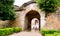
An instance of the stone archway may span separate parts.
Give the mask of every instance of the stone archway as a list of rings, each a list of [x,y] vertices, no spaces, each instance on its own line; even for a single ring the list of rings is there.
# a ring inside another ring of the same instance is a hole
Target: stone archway
[[[31,30],[31,23],[32,19],[37,18],[39,21],[39,31],[40,29],[40,14],[36,11],[32,10],[28,12],[25,16],[25,30]]]

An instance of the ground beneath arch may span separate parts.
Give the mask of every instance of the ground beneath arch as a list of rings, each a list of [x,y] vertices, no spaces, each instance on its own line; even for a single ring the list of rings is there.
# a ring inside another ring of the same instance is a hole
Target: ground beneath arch
[[[31,32],[23,31],[21,32],[10,35],[8,36],[42,36],[41,33],[37,32]]]

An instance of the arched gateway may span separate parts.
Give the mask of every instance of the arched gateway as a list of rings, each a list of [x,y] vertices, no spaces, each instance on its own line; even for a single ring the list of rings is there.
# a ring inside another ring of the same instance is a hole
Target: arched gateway
[[[38,26],[39,26],[39,28],[38,28],[40,30],[40,14],[36,11],[35,10],[32,10],[27,13],[25,17],[25,28],[26,30],[31,30],[32,29],[31,26],[33,26],[33,24],[36,24],[36,22],[31,22],[32,21],[32,19],[37,18],[39,20],[39,23],[38,23],[39,25]],[[31,23],[33,23],[31,24]],[[36,21],[36,20],[35,21]]]
[[[43,28],[44,25],[45,25],[45,13],[41,11],[35,1],[29,1],[29,2],[25,3],[19,8],[19,10],[17,10],[18,12],[15,13],[18,13],[19,18],[18,18],[17,24],[15,23],[16,25],[22,28],[22,30],[31,30],[31,26],[32,26],[31,21],[35,18],[37,18],[39,22],[38,24],[39,24],[39,31],[41,28]],[[36,21],[36,20],[35,20]],[[19,21],[19,22],[18,21]],[[36,23],[36,22],[35,23]]]

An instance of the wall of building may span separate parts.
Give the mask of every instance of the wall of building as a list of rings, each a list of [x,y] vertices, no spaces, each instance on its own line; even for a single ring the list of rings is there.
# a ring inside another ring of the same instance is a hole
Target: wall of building
[[[0,20],[0,28],[3,28],[8,27],[9,23],[9,20],[5,20],[5,21]]]
[[[60,13],[54,13],[50,14],[47,18],[45,28],[48,29],[60,29]]]

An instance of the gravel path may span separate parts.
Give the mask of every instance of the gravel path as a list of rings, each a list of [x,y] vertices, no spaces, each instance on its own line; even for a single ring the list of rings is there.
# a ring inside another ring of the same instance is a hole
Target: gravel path
[[[16,33],[8,36],[43,36],[38,32],[33,32],[35,31],[31,32],[24,31],[17,33]]]

